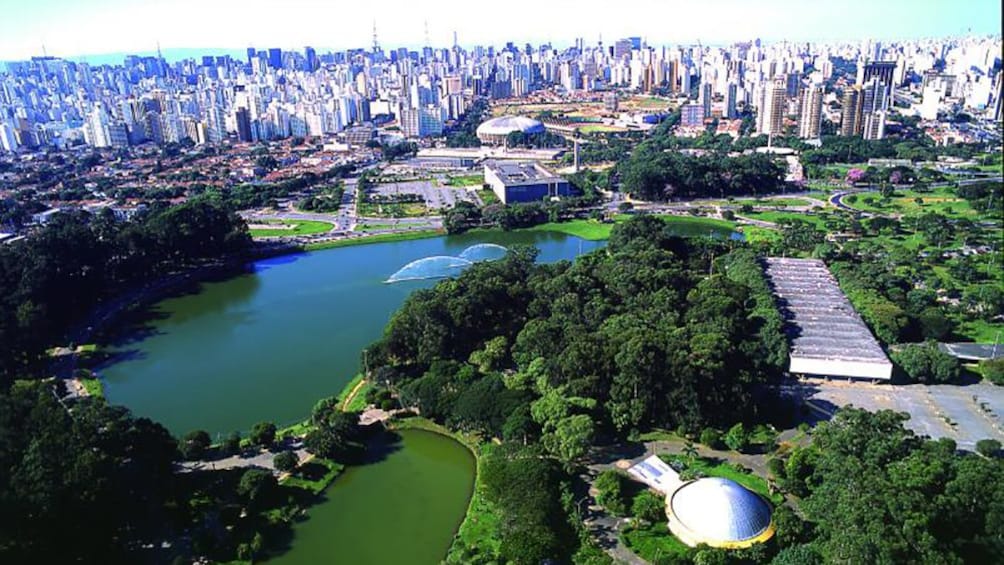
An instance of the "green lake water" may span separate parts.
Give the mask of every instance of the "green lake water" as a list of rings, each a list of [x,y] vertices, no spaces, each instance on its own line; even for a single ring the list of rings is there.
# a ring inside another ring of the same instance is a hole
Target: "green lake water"
[[[443,559],[464,516],[473,487],[475,471],[474,457],[466,447],[447,437],[421,430],[399,431],[400,441],[391,445],[380,461],[347,469],[324,494],[326,500],[308,510],[309,519],[295,526],[291,549],[267,561],[279,565],[318,565],[339,563],[359,565],[410,564],[437,564]],[[380,451],[383,443],[374,448]]]
[[[432,285],[432,280],[384,283],[389,276],[411,261],[435,255],[455,255],[476,243],[531,244],[540,249],[540,261],[568,260],[602,245],[555,232],[486,232],[437,238],[355,246],[267,259],[253,264],[251,272],[220,282],[201,283],[197,292],[164,300],[150,307],[143,322],[123,327],[122,336],[112,347],[116,357],[99,370],[109,402],[129,407],[135,414],[157,420],[178,436],[195,429],[206,429],[215,439],[229,432],[247,430],[257,421],[270,420],[282,426],[304,419],[317,399],[338,393],[359,370],[361,351],[379,337],[385,324],[411,291]]]

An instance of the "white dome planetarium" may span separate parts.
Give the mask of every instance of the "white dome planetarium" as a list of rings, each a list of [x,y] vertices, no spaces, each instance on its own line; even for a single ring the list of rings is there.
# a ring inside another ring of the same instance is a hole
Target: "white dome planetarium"
[[[685,483],[667,497],[667,513],[669,529],[679,539],[692,547],[701,544],[721,548],[744,548],[767,540],[775,534],[771,508],[760,496],[731,480],[717,477],[707,477]]]
[[[503,116],[487,120],[478,126],[476,130],[476,135],[483,144],[494,145],[504,145],[507,135],[516,132],[521,132],[528,135],[541,133],[545,131],[544,125],[538,120],[520,116]]]

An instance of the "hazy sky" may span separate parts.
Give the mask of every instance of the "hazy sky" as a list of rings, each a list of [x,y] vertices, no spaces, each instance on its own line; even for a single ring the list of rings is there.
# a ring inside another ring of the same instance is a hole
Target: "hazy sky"
[[[653,45],[694,42],[717,43],[751,38],[805,40],[924,37],[958,34],[970,30],[979,34],[1001,33],[1001,5],[999,0],[496,0],[492,1],[344,0],[0,0],[0,59],[24,58],[40,54],[43,43],[50,55],[67,56],[99,53],[153,51],[158,40],[163,48],[200,47],[242,48],[247,46],[297,48],[310,44],[320,49],[370,46],[374,18],[383,48],[424,45],[424,24],[426,20],[432,45],[449,46],[455,29],[462,45],[552,41],[557,45],[568,45],[578,36],[593,44],[601,33],[606,44],[625,36],[643,36]]]

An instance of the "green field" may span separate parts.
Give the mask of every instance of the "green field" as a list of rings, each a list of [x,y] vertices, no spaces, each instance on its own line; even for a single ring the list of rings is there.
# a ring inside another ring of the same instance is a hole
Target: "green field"
[[[369,236],[314,243],[309,243],[303,246],[306,251],[315,251],[327,249],[375,243],[380,243],[428,238],[441,236],[445,233],[441,230],[418,230],[411,232],[407,232],[383,234],[378,234]]]
[[[360,217],[394,218],[411,217],[420,217],[428,214],[428,208],[424,203],[418,202],[396,203],[384,203],[364,202],[359,204],[357,212]]]
[[[608,239],[615,223],[604,223],[594,220],[572,220],[565,222],[552,222],[525,228],[529,231],[547,231],[558,232],[579,237],[586,240],[595,241]]]
[[[484,205],[499,203],[500,201],[498,197],[493,190],[483,190],[477,191]]]
[[[457,187],[480,186],[484,184],[484,174],[469,174],[471,175],[449,176],[446,181],[446,186]]]
[[[580,132],[585,134],[594,133],[620,132],[625,131],[625,128],[603,124],[588,124],[578,128]]]
[[[552,222],[525,228],[530,231],[555,231],[593,241],[608,239],[613,228],[617,224],[627,220],[631,215],[622,214],[615,216],[613,223],[579,219],[562,222]],[[659,218],[679,230],[679,235],[689,236],[708,235],[702,231],[716,232],[731,231],[735,229],[735,223],[729,221],[712,218],[684,216],[660,215]]]
[[[978,211],[973,209],[965,199],[959,198],[950,188],[940,188],[931,192],[918,192],[911,190],[897,190],[892,197],[887,200],[883,199],[878,193],[863,193],[855,194],[856,198],[843,197],[843,203],[857,210],[883,214],[919,215],[932,212],[950,217],[974,219],[980,215]]]
[[[321,221],[305,220],[267,220],[249,223],[259,224],[276,225],[276,229],[251,229],[249,234],[253,237],[266,237],[299,236],[312,235],[331,231],[333,224]],[[290,228],[283,228],[277,226],[293,226]]]
[[[406,228],[411,229],[419,229],[423,230],[433,228],[432,224],[426,223],[414,223],[402,224],[386,222],[368,222],[357,225],[356,231],[367,233],[368,232],[382,231]]]
[[[87,394],[92,397],[104,397],[104,392],[102,382],[97,378],[82,378],[80,381]]]
[[[818,229],[822,230],[826,229],[824,216],[813,214],[805,214],[797,212],[766,211],[764,212],[754,212],[742,214],[742,216],[769,222],[776,223],[782,220],[790,220],[795,219],[804,221],[809,223]]]

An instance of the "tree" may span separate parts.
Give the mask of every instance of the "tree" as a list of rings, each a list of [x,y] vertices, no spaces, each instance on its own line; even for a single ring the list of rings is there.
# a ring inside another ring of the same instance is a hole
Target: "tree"
[[[251,443],[260,447],[269,448],[274,444],[276,436],[276,427],[274,423],[270,422],[259,422],[253,426],[249,436]]]
[[[292,451],[283,451],[275,456],[273,460],[276,469],[283,472],[289,472],[296,468],[299,462],[298,456]]]
[[[979,363],[979,367],[981,372],[986,379],[992,383],[999,386],[1004,386],[1004,357],[1000,357],[1000,358],[984,360]]]
[[[976,451],[980,454],[986,457],[996,457],[1000,454],[1001,448],[1001,444],[998,440],[992,439],[983,439],[976,442]]]
[[[891,355],[892,359],[911,381],[929,384],[943,384],[957,381],[961,373],[961,366],[958,359],[940,350],[934,342],[928,342],[923,344],[909,344],[898,350],[893,350]]]
[[[561,461],[570,463],[582,457],[587,451],[592,441],[594,430],[594,424],[591,417],[583,414],[567,416],[558,421],[553,432],[546,433],[542,438],[543,444]]]
[[[727,447],[732,450],[742,452],[749,448],[750,442],[750,438],[749,433],[741,422],[731,427],[724,436],[723,440]]]
[[[650,491],[646,490],[638,494],[634,499],[632,505],[632,513],[637,518],[652,523],[657,523],[665,520],[666,512],[666,502],[663,497],[658,496]]]
[[[719,449],[722,441],[722,436],[720,432],[713,428],[705,428],[701,433],[699,439],[700,443],[712,449]]]
[[[614,470],[607,470],[600,473],[594,482],[594,488],[597,490],[596,501],[614,515],[621,516],[626,515],[627,511],[626,493],[624,489],[625,485],[625,479],[621,474]]]
[[[179,445],[179,449],[186,460],[196,460],[202,458],[206,451],[211,446],[211,439],[208,433],[203,430],[196,430],[187,434]]]
[[[237,454],[241,451],[240,444],[241,438],[239,432],[233,432],[226,437],[221,447],[223,454],[231,456]]]
[[[237,487],[237,493],[248,507],[256,510],[267,506],[274,498],[278,491],[278,484],[273,474],[267,470],[251,468],[244,471]]]

